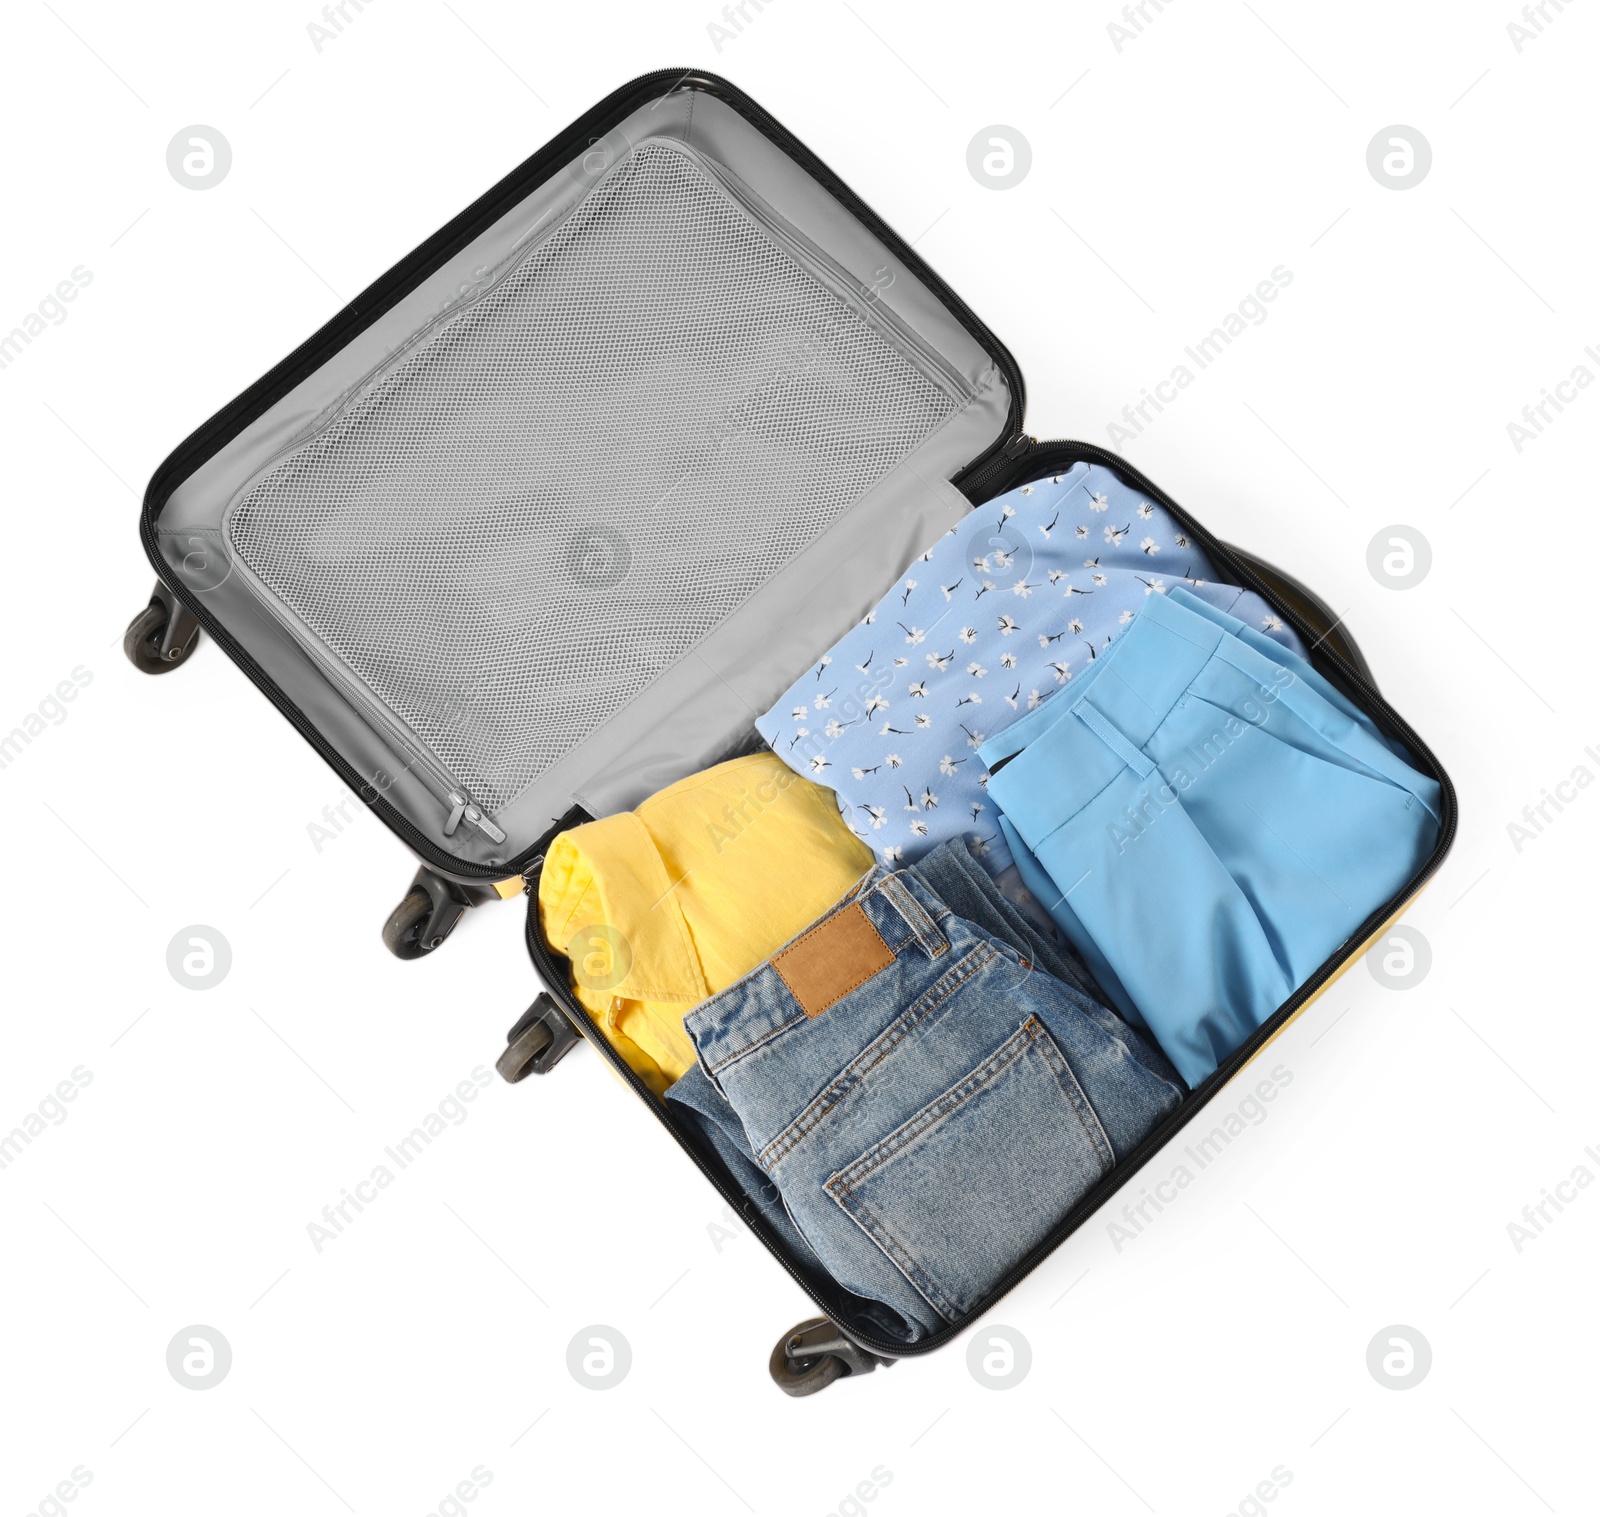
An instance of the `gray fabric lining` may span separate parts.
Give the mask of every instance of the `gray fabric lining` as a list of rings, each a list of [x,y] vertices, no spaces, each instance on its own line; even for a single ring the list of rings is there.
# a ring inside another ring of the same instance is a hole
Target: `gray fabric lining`
[[[729,749],[802,667],[872,605],[900,568],[967,509],[947,479],[1002,433],[1010,396],[989,357],[839,204],[727,107],[687,91],[658,103],[528,198],[183,482],[157,523],[168,561],[335,746],[443,849],[494,865],[525,848],[576,800],[598,814],[622,808]],[[442,835],[452,789],[480,803],[504,838],[466,826]]]

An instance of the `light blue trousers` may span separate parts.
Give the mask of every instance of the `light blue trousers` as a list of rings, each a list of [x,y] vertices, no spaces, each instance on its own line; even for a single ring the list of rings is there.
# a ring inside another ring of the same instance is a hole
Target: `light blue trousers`
[[[1125,634],[1066,688],[979,750],[992,775],[987,788],[1024,881],[1043,903],[1123,1015],[1150,1032],[1191,1087],[1197,1085],[1417,872],[1433,848],[1439,828],[1440,786],[1413,768],[1354,705],[1306,663],[1229,615],[1178,590],[1149,596]]]

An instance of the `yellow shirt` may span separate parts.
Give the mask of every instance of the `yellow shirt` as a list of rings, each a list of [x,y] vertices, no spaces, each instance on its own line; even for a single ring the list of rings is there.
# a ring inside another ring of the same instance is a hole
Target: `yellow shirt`
[[[627,1062],[658,1096],[696,1061],[681,1019],[697,1004],[750,972],[815,921],[873,866],[872,852],[844,825],[831,794],[799,776],[768,752],[728,761],[668,786],[636,808],[559,834],[546,855],[538,895],[541,927],[549,947],[571,959],[575,995]]]

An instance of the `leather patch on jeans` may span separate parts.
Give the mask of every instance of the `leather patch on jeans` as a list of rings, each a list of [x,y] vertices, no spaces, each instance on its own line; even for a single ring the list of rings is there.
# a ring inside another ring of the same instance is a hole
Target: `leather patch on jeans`
[[[895,962],[895,956],[858,902],[844,908],[808,932],[773,958],[771,963],[807,1016],[813,1019]]]

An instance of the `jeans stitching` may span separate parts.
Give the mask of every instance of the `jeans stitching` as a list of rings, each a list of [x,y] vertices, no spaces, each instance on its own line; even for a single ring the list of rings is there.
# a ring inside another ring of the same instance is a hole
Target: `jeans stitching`
[[[1042,1027],[1031,1015],[1017,1031],[956,1086],[923,1108],[892,1134],[836,1174],[828,1183],[830,1190],[837,1184],[848,1190],[906,1147],[910,1143],[954,1112],[1018,1058],[1039,1044]]]
[[[905,1013],[847,1063],[816,1098],[762,1149],[758,1162],[769,1171],[818,1126],[823,1118],[862,1082],[868,1072],[892,1052],[914,1028],[982,968],[1000,957],[993,945],[984,942],[953,967]]]
[[[1030,1050],[1037,1048],[1048,1057],[1054,1041],[1041,1039],[1044,1029],[1035,1016],[1030,1016],[1015,1034],[957,1085],[868,1152],[872,1161],[858,1170],[867,1154],[831,1177],[824,1186],[845,1212],[853,1217],[914,1285],[948,1320],[955,1320],[961,1310],[947,1298],[895,1236],[853,1188],[917,1138],[941,1123]]]

